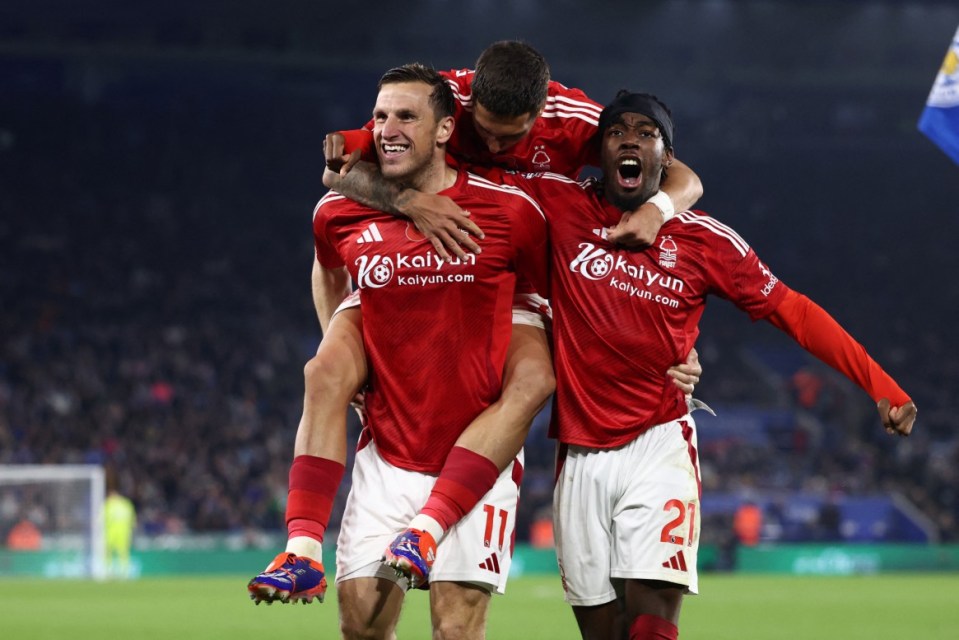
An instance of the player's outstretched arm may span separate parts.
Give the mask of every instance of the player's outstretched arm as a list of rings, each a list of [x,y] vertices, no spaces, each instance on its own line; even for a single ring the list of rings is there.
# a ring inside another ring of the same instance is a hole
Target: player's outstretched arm
[[[451,253],[462,259],[466,257],[466,251],[480,254],[480,249],[471,236],[481,239],[484,237],[481,229],[469,219],[469,212],[462,210],[451,198],[437,194],[427,194],[384,179],[377,165],[360,160],[360,149],[349,150],[346,137],[341,133],[335,132],[327,135],[324,144],[326,167],[323,177],[324,185],[353,200],[380,211],[410,218],[444,260],[451,261]]]
[[[846,332],[832,316],[805,296],[788,289],[779,305],[768,318],[771,323],[795,339],[801,346],[824,362],[845,375],[862,388],[876,401],[882,424],[888,433],[907,436],[911,433],[917,412],[916,405],[891,377],[871,358],[862,345]]]
[[[614,227],[608,230],[607,237],[611,242],[632,248],[640,248],[653,243],[662,225],[677,212],[686,210],[693,206],[703,195],[703,186],[698,176],[685,164],[673,158],[666,178],[661,184],[659,192],[633,212],[624,213],[619,223]]]

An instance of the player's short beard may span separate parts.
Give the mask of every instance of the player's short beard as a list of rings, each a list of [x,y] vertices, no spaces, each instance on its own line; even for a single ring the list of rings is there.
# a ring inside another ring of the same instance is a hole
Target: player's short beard
[[[438,162],[433,158],[416,167],[412,170],[396,180],[397,184],[402,188],[411,188],[419,191],[430,190],[429,186],[434,179],[441,174],[446,165]]]
[[[606,193],[607,200],[622,211],[632,211],[636,209],[652,196],[656,192],[644,188],[641,192],[634,194],[611,193],[608,189]]]
[[[426,172],[432,158],[412,158],[408,164],[400,169],[394,168],[381,169],[381,173],[386,180],[395,184],[403,188],[416,188],[415,184],[422,181],[422,176]]]

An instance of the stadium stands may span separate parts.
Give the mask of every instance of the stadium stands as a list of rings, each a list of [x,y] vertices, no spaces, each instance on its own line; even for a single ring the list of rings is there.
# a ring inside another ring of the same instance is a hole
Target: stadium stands
[[[292,441],[302,401],[302,367],[320,338],[309,295],[312,206],[319,196],[322,134],[363,120],[379,69],[345,70],[238,61],[157,55],[149,60],[85,57],[62,43],[51,50],[0,55],[0,76],[6,78],[0,120],[0,464],[100,462],[113,468],[138,507],[144,534],[281,529]],[[959,354],[952,325],[959,289],[947,282],[956,264],[949,238],[955,232],[956,170],[912,132],[924,96],[879,78],[866,78],[865,89],[839,86],[829,78],[789,89],[757,72],[722,89],[718,81],[700,104],[659,90],[678,114],[678,155],[699,172],[707,188],[702,208],[736,227],[783,280],[828,308],[914,396],[921,410],[915,435],[905,442],[884,435],[866,395],[791,349],[788,339],[721,303],[707,311],[699,347],[706,374],[696,394],[721,411],[717,420],[703,419],[701,441],[708,540],[721,542],[731,529],[727,519],[742,500],[760,498],[771,522],[782,498],[817,514],[781,523],[778,539],[817,539],[819,509],[840,499],[846,520],[862,520],[896,506],[873,496],[898,494],[934,522],[935,538],[959,540],[959,440],[949,399],[959,396]],[[534,428],[527,457],[521,536],[550,501],[552,457],[543,415]],[[552,57],[558,77],[568,62],[571,83],[591,87],[581,64]],[[903,527],[886,527],[880,539],[912,539]],[[0,510],[0,535],[5,535],[19,514]],[[888,56],[902,75],[901,41]],[[862,529],[839,528],[841,537],[862,540]],[[0,32],[9,42],[32,32]]]

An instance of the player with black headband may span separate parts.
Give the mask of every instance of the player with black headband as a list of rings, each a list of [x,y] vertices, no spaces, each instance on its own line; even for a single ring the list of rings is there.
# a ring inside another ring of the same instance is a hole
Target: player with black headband
[[[313,296],[324,339],[305,369],[304,411],[296,435],[286,511],[288,545],[249,585],[256,601],[310,600],[323,592],[322,544],[347,459],[346,413],[350,401],[367,383],[367,354],[363,344],[359,289],[349,296],[349,282],[338,282],[314,260]],[[491,45],[478,57],[476,70],[460,69],[442,73],[454,95],[455,126],[446,147],[449,154],[481,176],[489,165],[525,171],[553,171],[576,177],[584,165],[598,163],[595,138],[601,106],[581,92],[551,80],[545,58],[527,43],[505,40]],[[548,336],[548,303],[521,282],[514,300],[513,324],[502,329],[509,344],[501,394],[460,436],[441,469],[434,490],[405,530],[383,552],[383,559],[417,586],[427,583],[436,549],[448,532],[472,510],[486,508],[484,498],[502,471],[515,463],[535,415],[545,405],[554,388]],[[364,148],[377,160],[371,121],[368,130],[327,136],[326,159],[341,172],[327,171],[323,181],[338,193],[380,211],[409,214],[426,209],[452,207],[461,227],[478,234],[475,241],[452,225],[442,243],[427,228],[410,220],[407,233],[411,241],[433,245],[437,266],[448,250],[457,255],[456,263],[474,261],[483,243],[478,228],[447,195],[420,192],[399,181],[383,180],[376,165],[355,162]],[[676,166],[661,191],[609,229],[609,238],[647,242],[672,211],[692,205],[703,192],[698,179],[688,167]],[[671,369],[665,377],[690,394],[701,371],[693,351],[688,361]],[[402,154],[410,145],[390,144],[389,154]],[[375,227],[362,241],[380,242]]]
[[[755,320],[765,319],[865,390],[876,403],[883,426],[890,434],[909,435],[917,412],[908,395],[825,310],[781,282],[733,229],[700,211],[681,211],[663,225],[653,245],[641,251],[624,249],[606,240],[601,231],[656,192],[673,157],[674,131],[669,109],[653,95],[621,92],[600,115],[602,181],[578,183],[553,173],[526,178],[505,176],[535,196],[545,211],[550,226],[554,361],[557,385],[551,432],[560,442],[558,478],[553,502],[557,553],[565,591],[584,639],[676,640],[683,594],[698,592],[696,564],[700,530],[700,480],[695,422],[682,392],[663,380],[666,369],[686,356],[696,341],[707,294],[729,300]]]

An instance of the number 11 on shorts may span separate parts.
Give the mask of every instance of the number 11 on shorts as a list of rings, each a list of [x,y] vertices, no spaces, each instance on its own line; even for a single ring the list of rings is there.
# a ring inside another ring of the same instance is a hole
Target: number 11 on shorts
[[[504,545],[508,513],[505,509],[495,509],[494,505],[484,504],[483,509],[486,515],[486,523],[484,537],[484,546],[489,548],[492,542],[497,512],[499,516],[498,539],[498,547],[501,551]]]

